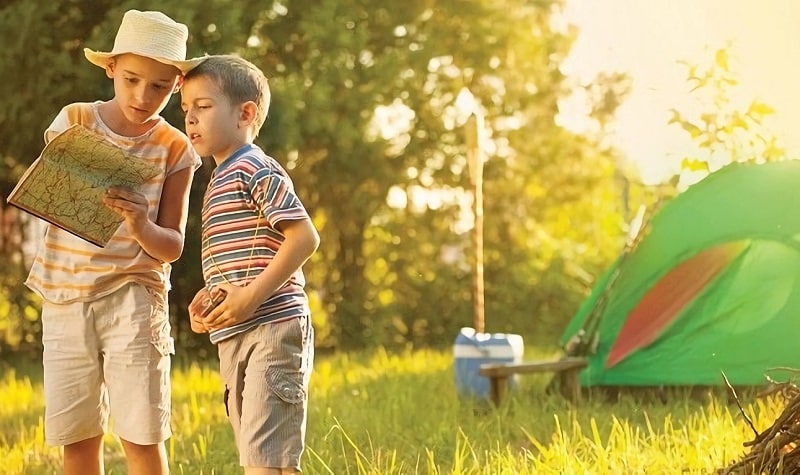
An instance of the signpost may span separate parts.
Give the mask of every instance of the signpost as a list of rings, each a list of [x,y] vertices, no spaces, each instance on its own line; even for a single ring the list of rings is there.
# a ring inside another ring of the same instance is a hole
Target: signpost
[[[473,251],[473,288],[474,328],[462,328],[454,343],[454,359],[456,382],[456,387],[459,394],[485,399],[490,399],[490,385],[488,379],[479,374],[480,364],[493,363],[520,362],[522,357],[524,347],[521,335],[496,333],[492,334],[485,333],[484,296],[483,207],[483,162],[481,142],[481,133],[483,129],[483,118],[478,112],[473,112],[466,121],[464,129],[470,184],[473,197],[472,208],[474,223],[472,235]],[[509,378],[508,385],[517,383],[515,378]]]
[[[469,174],[473,197],[472,208],[474,221],[473,232],[473,287],[474,309],[474,327],[477,333],[483,333],[485,328],[484,301],[483,235],[483,161],[481,153],[480,135],[483,125],[483,118],[474,112],[469,117],[465,125],[465,137]]]

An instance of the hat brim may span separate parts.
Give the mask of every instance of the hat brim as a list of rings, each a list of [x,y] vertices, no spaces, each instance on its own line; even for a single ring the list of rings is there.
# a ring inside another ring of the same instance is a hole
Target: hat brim
[[[92,50],[88,48],[84,48],[84,54],[87,60],[98,67],[105,68],[110,58],[123,54],[141,54],[133,52],[100,52]],[[171,65],[179,69],[183,75],[204,61],[206,57],[201,57],[193,58],[188,60],[178,61],[160,57],[154,57],[146,56],[164,64]]]

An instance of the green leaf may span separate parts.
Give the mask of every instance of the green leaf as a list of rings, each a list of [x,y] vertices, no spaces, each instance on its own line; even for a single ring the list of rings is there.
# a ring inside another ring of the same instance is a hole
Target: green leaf
[[[681,163],[681,169],[689,171],[708,171],[709,167],[707,162],[698,159],[692,158],[684,158]]]
[[[716,51],[715,58],[715,64],[723,70],[727,72],[729,69],[729,57],[728,52],[726,48],[721,48]]]
[[[772,114],[776,111],[772,107],[767,104],[757,100],[754,100],[750,105],[746,115],[759,116],[763,116]]]
[[[702,134],[702,130],[698,127],[692,123],[688,121],[683,121],[681,124],[682,128],[687,131],[690,135],[693,140],[698,137]]]
[[[667,123],[668,124],[679,123],[683,122],[682,114],[677,110],[677,109],[673,108],[668,111],[671,113],[671,116]]]

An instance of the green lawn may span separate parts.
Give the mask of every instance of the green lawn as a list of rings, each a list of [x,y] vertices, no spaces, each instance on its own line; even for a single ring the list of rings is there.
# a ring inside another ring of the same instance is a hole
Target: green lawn
[[[498,409],[456,397],[451,352],[426,350],[397,353],[379,352],[318,356],[311,391],[305,474],[640,474],[711,473],[743,455],[743,444],[755,436],[725,389],[692,394],[678,389],[659,394],[620,395],[588,394],[577,408],[557,395],[546,393],[547,375],[526,375]],[[222,404],[215,361],[205,366],[193,364],[176,368],[173,377],[173,436],[168,443],[172,474],[239,474],[236,454]],[[36,365],[34,370],[6,370],[0,380],[0,472],[5,475],[58,473],[60,450],[43,444],[41,372]],[[784,408],[782,398],[756,399],[753,393],[739,396],[757,429],[766,430]],[[111,436],[106,436],[106,473],[125,474],[125,467],[119,443]]]

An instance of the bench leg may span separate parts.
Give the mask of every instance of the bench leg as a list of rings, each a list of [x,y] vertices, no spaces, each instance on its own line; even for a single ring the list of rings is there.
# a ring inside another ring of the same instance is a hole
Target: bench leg
[[[507,388],[508,378],[505,376],[494,376],[489,378],[490,380],[490,395],[492,400],[495,405],[499,405],[501,400],[504,398]]]
[[[581,397],[581,393],[579,379],[580,368],[574,369],[564,370],[560,372],[560,386],[563,396],[571,402],[574,403],[578,403]]]

